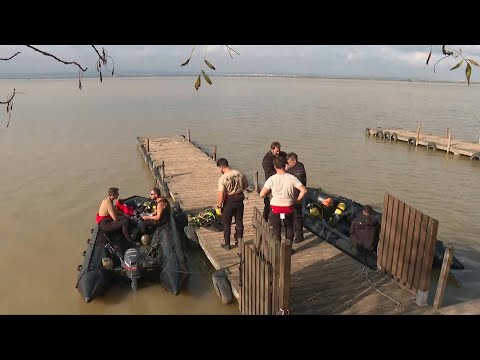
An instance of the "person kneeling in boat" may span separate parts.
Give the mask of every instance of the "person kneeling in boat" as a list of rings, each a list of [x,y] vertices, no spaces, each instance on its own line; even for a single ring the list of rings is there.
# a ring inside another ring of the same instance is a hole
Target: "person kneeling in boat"
[[[130,236],[129,231],[130,219],[127,215],[116,210],[113,203],[115,199],[118,199],[119,193],[119,189],[115,187],[109,188],[107,197],[103,199],[100,205],[98,213],[96,215],[96,221],[99,227],[102,231],[107,232],[117,231],[121,229],[128,243],[134,240]]]
[[[364,254],[368,251],[375,251],[378,243],[378,222],[376,218],[371,213],[373,208],[369,205],[365,205],[363,210],[361,214],[356,218],[352,222],[350,228],[350,237],[352,244],[360,254]]]
[[[141,234],[152,233],[155,231],[156,227],[167,223],[170,215],[170,204],[166,198],[161,197],[159,188],[154,187],[150,192],[150,198],[153,200],[155,208],[154,212],[151,214],[142,214],[140,219],[144,220],[139,224],[140,232]]]

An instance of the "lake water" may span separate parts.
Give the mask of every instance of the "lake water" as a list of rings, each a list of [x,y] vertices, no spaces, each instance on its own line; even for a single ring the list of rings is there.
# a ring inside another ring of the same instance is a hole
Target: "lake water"
[[[4,106],[0,115],[0,190],[3,200],[0,204],[0,314],[239,314],[237,303],[224,306],[213,290],[210,273],[214,270],[202,252],[189,251],[190,265],[193,274],[186,289],[176,297],[156,285],[149,285],[132,294],[129,287],[112,289],[105,297],[86,304],[75,288],[78,271],[98,206],[110,186],[120,187],[120,197],[147,194],[154,181],[136,147],[136,136],[166,136],[184,134],[191,128],[191,139],[206,148],[217,145],[217,156],[227,158],[234,167],[244,171],[251,181],[256,170],[263,181],[261,161],[271,142],[278,139],[285,151],[295,151],[307,169],[309,186],[320,187],[363,203],[382,207],[384,194],[388,192],[439,221],[438,238],[455,246],[455,254],[467,268],[462,271],[452,271],[445,296],[444,306],[480,296],[480,223],[479,188],[480,162],[440,151],[435,152],[365,136],[365,127],[403,127],[414,131],[419,121],[426,132],[442,136],[449,127],[453,137],[475,142],[480,139],[480,87],[462,84],[292,78],[213,78],[213,86],[204,85],[196,92],[194,88],[195,78],[106,78],[102,84],[96,79],[83,80],[83,90],[78,91],[76,79],[48,80],[0,80],[0,93],[3,100],[14,88],[22,93],[16,96],[10,125],[7,129]],[[436,271],[432,276],[432,285],[438,276]]]

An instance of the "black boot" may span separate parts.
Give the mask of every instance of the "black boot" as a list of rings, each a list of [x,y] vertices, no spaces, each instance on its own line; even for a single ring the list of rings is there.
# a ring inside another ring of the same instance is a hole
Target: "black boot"
[[[222,243],[221,246],[223,248],[227,250],[230,250],[231,249],[230,244],[226,244]]]

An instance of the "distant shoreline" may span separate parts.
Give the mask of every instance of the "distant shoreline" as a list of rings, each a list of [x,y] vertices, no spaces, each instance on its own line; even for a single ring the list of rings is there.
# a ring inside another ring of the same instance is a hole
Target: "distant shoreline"
[[[431,83],[446,83],[461,84],[466,83],[466,80],[460,80],[456,81],[450,80],[433,80],[411,79],[380,77],[359,77],[337,76],[296,75],[282,74],[211,74],[210,77],[228,77],[251,78],[287,78],[310,79],[346,80],[388,81],[412,82]],[[0,76],[0,80],[51,80],[74,79],[78,79],[78,76],[64,75],[50,75],[14,76],[10,77]],[[199,74],[135,74],[117,75],[117,74],[112,77],[121,78],[147,78],[170,77],[195,77]],[[84,75],[82,79],[93,79],[98,78],[98,75]],[[471,81],[470,84],[478,84],[480,81]],[[104,78],[108,78],[111,76],[104,76]]]

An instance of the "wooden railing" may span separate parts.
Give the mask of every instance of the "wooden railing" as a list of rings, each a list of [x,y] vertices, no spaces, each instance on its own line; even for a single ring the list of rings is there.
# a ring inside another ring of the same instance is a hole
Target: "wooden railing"
[[[417,295],[417,305],[425,305],[428,297],[429,283],[432,268],[438,225],[438,221],[426,215],[391,195],[386,193],[384,197],[384,204],[380,236],[378,248],[377,266],[392,276],[392,280],[398,283],[403,287]]]
[[[241,240],[239,244],[241,261],[240,272],[240,294],[239,301],[242,314],[255,315],[288,314],[288,307],[290,280],[291,242],[287,240],[283,240],[279,242],[275,240],[272,231],[259,210],[255,207],[252,221],[252,225],[255,229],[254,240],[245,241]]]

